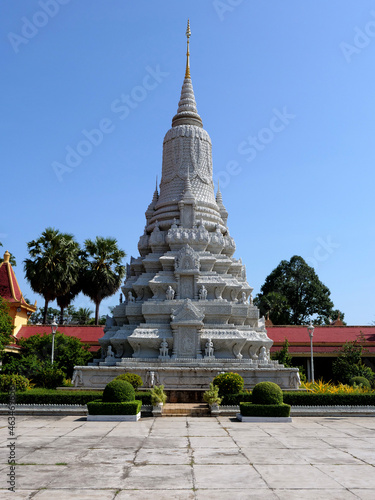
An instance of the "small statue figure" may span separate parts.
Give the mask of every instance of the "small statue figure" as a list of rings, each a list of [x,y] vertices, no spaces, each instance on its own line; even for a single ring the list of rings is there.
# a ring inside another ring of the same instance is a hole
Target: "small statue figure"
[[[205,357],[208,358],[212,358],[214,353],[214,345],[211,339],[208,339],[205,346]]]
[[[135,298],[130,290],[128,293],[128,301],[129,303],[133,303],[135,302]]]
[[[148,371],[146,377],[148,387],[152,388],[159,383],[159,378],[158,373],[153,371]]]
[[[159,358],[167,359],[169,358],[168,351],[168,347],[169,347],[167,342],[164,337],[159,348],[160,353]]]
[[[247,297],[246,292],[243,291],[242,293],[241,302],[242,304],[246,304],[247,302]]]
[[[169,285],[166,291],[166,300],[173,300],[175,295],[175,293],[174,289],[170,286]]]
[[[203,284],[199,291],[199,300],[206,300],[207,298],[207,290]]]
[[[251,292],[250,295],[250,305],[253,305],[253,297]]]
[[[300,376],[298,371],[293,371],[292,373],[291,371],[290,377],[289,384],[290,382],[290,387],[294,389],[298,389],[301,383]]]
[[[260,350],[259,357],[259,361],[268,361],[268,355],[266,347],[262,346]]]
[[[82,386],[83,384],[82,370],[74,370],[73,376],[72,379],[72,384],[74,384],[74,387]]]
[[[106,359],[108,358],[113,359],[115,357],[113,351],[112,347],[113,346],[109,345],[107,350],[107,354]]]

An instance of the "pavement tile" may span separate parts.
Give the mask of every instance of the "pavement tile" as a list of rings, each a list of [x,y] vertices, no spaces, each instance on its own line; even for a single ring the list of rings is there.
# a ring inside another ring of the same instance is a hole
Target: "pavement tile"
[[[80,450],[70,451],[66,450],[60,451],[53,448],[41,448],[43,449],[38,449],[27,454],[22,456],[22,459],[18,459],[17,462],[37,464],[41,464],[55,465],[58,463],[70,463],[77,462],[82,451]]]
[[[103,448],[107,449],[116,448],[137,450],[141,447],[145,440],[145,438],[143,437],[134,436],[134,432],[132,437],[128,436],[108,437],[103,437],[92,446],[94,448],[99,448],[97,449]]]
[[[136,454],[136,450],[132,449],[124,449],[116,448],[112,449],[98,448],[86,450],[79,455],[78,461],[83,464],[103,464],[128,465],[132,463]]]
[[[25,490],[34,489],[39,489],[47,487],[54,477],[62,474],[67,468],[66,466],[46,465],[23,465],[21,466],[16,466],[16,490],[21,489]],[[0,486],[4,488],[3,480],[2,478]]]
[[[188,441],[187,437],[176,437],[171,436],[167,437],[149,437],[144,440],[142,448],[146,449],[153,448],[157,449],[166,448],[176,448],[180,449],[188,446]]]
[[[229,436],[225,437],[189,437],[189,441],[193,449],[198,448],[215,448],[224,449],[222,448],[228,449],[226,448],[238,449],[238,447]]]
[[[334,490],[326,489],[322,490],[316,489],[287,489],[281,490],[273,490],[279,500],[345,500],[353,500],[357,498],[354,494],[349,491],[341,489],[332,489]],[[373,497],[370,499],[373,500]]]
[[[287,465],[283,464],[277,465],[259,465],[253,465],[270,488],[274,489],[278,488],[297,489],[309,489],[313,488],[320,489],[341,489],[342,486],[315,466],[307,465]]]
[[[68,466],[63,469],[60,474],[55,474],[48,486],[50,489],[102,489],[106,488],[113,489],[121,489],[124,485],[129,471],[129,467],[120,465],[114,465],[94,464],[86,465],[82,463]]]
[[[166,465],[183,464],[190,464],[191,460],[191,455],[188,449],[183,448],[181,449],[171,448],[173,449],[163,448],[162,453],[158,450],[148,449],[142,448],[137,454],[134,463],[147,465],[152,464],[162,464]]]
[[[351,455],[359,460],[361,460],[371,465],[375,465],[375,450],[366,448],[366,449],[351,448],[347,448],[346,451]]]
[[[32,490],[20,489],[17,486],[17,490],[15,492],[9,491],[6,489],[0,489],[0,496],[1,500],[29,500],[31,497],[31,495],[35,494],[36,490]]]
[[[371,487],[371,489],[350,489],[351,492],[355,495],[362,500],[374,500],[374,491]]]
[[[64,500],[113,500],[116,490],[102,489],[101,490],[97,489],[76,489],[72,490],[66,489],[46,489],[38,492],[31,500],[50,500],[53,498]]]
[[[194,464],[248,464],[249,462],[245,456],[238,450],[224,449],[200,448],[193,451],[193,456]]]
[[[331,477],[346,488],[350,489],[355,488],[370,488],[375,490],[375,475],[373,466],[367,464],[355,465],[316,465],[320,470]]]
[[[140,490],[123,490],[116,496],[116,500],[143,500],[147,499],[152,498],[152,500],[195,500],[194,492],[190,488],[185,490]]]
[[[189,489],[193,488],[192,470],[190,465],[141,465],[132,468],[126,481],[124,489],[138,489],[140,488],[148,490],[169,490]]]
[[[273,448],[271,452],[269,448],[260,448],[255,447],[251,448],[245,448],[241,449],[243,453],[251,464],[266,464],[270,465],[275,464],[275,465],[282,464],[299,464],[303,463],[306,464],[307,462],[302,456],[298,454],[296,450],[274,449]]]
[[[239,486],[249,489],[267,488],[266,484],[263,480],[258,472],[250,465],[198,465],[194,464],[193,466],[196,485],[197,489],[210,489],[214,490],[231,489],[238,489]]]
[[[278,500],[278,498],[272,491],[268,490],[259,490],[257,491],[245,489],[233,489],[211,490],[200,489],[196,491],[196,496],[197,500],[250,500]]]
[[[300,453],[300,457],[305,461],[310,464],[328,464],[332,463],[337,464],[360,464],[363,462],[353,457],[350,453],[335,448],[325,449],[326,448],[318,449],[311,449],[307,448]],[[297,453],[301,451],[298,449]],[[373,454],[375,456],[374,451]]]

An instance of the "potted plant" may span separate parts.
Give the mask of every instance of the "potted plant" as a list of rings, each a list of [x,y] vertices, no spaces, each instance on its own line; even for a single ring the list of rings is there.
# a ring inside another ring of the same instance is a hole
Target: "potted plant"
[[[212,414],[218,414],[219,412],[219,406],[222,400],[222,399],[219,395],[219,387],[214,385],[213,383],[210,383],[209,390],[206,391],[203,396],[203,400],[208,404],[209,404],[210,408]]]
[[[154,386],[151,390],[151,402],[153,406],[153,416],[161,416],[162,412],[162,408],[164,404],[165,404],[167,400],[167,396],[165,392],[164,391],[164,385],[159,385],[161,386]]]

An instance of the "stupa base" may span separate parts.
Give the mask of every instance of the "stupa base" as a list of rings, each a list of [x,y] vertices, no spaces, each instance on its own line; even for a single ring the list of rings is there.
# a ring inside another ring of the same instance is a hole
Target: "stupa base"
[[[128,372],[140,375],[144,383],[143,387],[148,388],[154,385],[164,385],[165,390],[172,391],[203,391],[207,390],[214,377],[223,372],[235,372],[243,377],[245,384],[245,389],[252,389],[258,382],[268,381],[276,383],[284,390],[296,390],[296,377],[298,373],[298,368],[286,368],[275,360],[267,363],[249,360],[219,359],[204,360],[190,359],[170,360],[166,362],[149,359],[142,359],[125,358],[113,365],[108,365],[104,363],[88,366],[75,366],[80,388],[85,389],[101,389],[118,375]]]

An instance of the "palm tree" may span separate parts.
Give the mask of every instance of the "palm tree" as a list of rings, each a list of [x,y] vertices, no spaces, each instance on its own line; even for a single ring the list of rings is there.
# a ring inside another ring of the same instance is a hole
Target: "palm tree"
[[[48,303],[65,294],[75,285],[78,279],[80,267],[79,254],[79,245],[70,234],[61,233],[57,230],[53,228],[47,228],[38,239],[27,243],[29,254],[31,258],[25,259],[24,266],[26,277],[33,291],[43,296],[45,300],[43,316],[43,322],[45,325],[47,315]]]
[[[95,241],[87,239],[84,243],[84,259],[85,261],[82,280],[82,292],[86,295],[95,303],[95,324],[99,325],[99,307],[102,300],[114,294],[118,290],[125,275],[125,266],[121,264],[122,259],[126,256],[126,253],[118,248],[116,239],[112,238],[96,237]]]
[[[84,308],[80,307],[77,311],[74,312],[73,316],[73,320],[77,322],[78,322],[79,325],[84,325],[89,324],[93,312],[92,310],[88,308]]]

